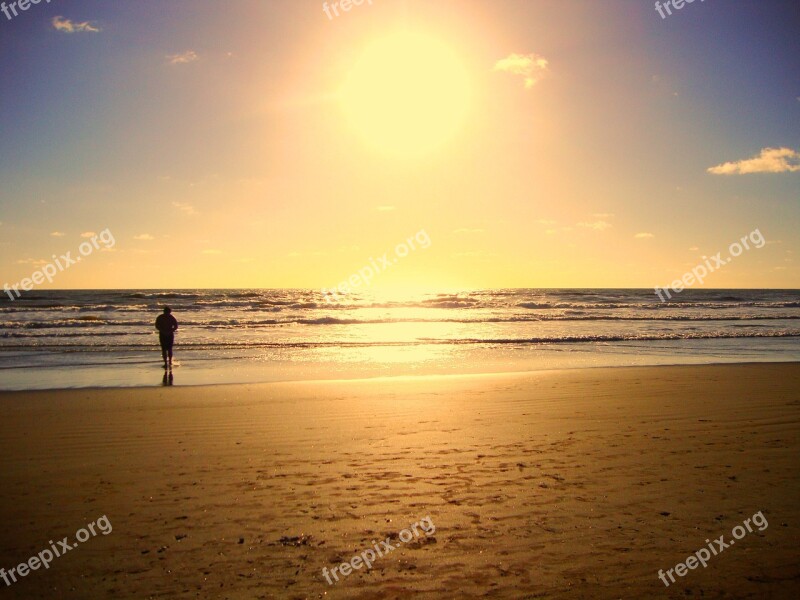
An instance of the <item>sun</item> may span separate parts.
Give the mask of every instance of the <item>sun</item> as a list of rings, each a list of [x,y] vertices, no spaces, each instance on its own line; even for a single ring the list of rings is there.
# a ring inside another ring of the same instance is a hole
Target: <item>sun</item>
[[[347,119],[362,138],[373,147],[389,154],[407,157],[425,155],[440,147],[453,137],[466,119],[470,100],[470,88],[468,76],[457,54],[439,40],[417,33],[401,32],[382,39],[368,46],[349,74],[340,91],[340,100]]]

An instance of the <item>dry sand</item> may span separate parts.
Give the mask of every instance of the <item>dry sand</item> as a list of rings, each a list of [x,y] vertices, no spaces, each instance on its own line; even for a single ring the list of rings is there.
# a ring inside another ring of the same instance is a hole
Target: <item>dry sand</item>
[[[8,587],[0,580],[3,598],[405,598],[411,593],[424,598],[796,598],[800,592],[800,364],[579,370],[502,375],[201,387],[1,393],[2,438],[0,565],[7,570],[105,514],[113,527],[112,534],[96,536]],[[437,529],[329,586],[321,573],[429,515]],[[656,575],[735,527],[762,510],[769,527],[755,531],[667,588]]]

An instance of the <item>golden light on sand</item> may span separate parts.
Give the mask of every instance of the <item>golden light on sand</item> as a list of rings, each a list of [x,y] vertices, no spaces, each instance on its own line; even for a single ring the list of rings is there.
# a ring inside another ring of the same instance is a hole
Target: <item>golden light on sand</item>
[[[342,87],[340,96],[343,110],[352,126],[371,146],[390,154],[408,157],[426,154],[440,146],[454,135],[466,118],[469,105],[469,80],[465,69],[455,52],[440,41],[422,34],[401,32],[379,40],[368,47],[354,66]]]

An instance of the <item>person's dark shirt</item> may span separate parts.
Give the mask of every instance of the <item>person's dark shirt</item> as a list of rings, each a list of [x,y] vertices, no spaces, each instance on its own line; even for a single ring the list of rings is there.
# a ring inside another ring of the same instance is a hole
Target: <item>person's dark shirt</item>
[[[155,326],[161,335],[167,334],[171,334],[178,329],[178,321],[170,314],[161,314],[156,318]]]

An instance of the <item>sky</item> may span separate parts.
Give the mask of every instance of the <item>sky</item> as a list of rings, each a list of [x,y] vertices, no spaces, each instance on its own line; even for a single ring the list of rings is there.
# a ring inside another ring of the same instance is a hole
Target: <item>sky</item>
[[[364,0],[360,5],[308,0],[118,0],[46,0],[0,15],[0,283],[16,284],[70,252],[81,258],[36,288],[330,288],[386,254],[391,264],[372,284],[377,290],[456,289],[502,287],[647,287],[667,285],[747,235],[759,240],[705,279],[709,288],[800,288],[800,4],[787,0],[698,0],[660,13],[650,0]],[[400,253],[397,246],[423,237],[430,242]]]

